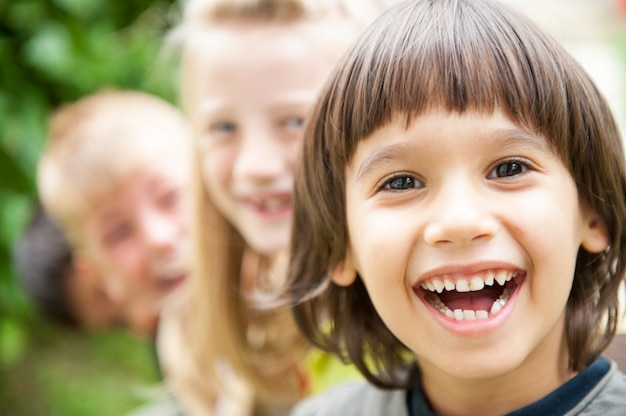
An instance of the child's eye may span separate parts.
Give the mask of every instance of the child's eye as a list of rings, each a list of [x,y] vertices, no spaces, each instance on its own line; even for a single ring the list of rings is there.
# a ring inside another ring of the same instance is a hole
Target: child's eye
[[[210,134],[217,136],[224,136],[232,134],[236,131],[236,127],[235,123],[231,122],[224,121],[222,122],[215,123],[210,126]]]
[[[529,168],[529,164],[524,161],[516,160],[509,160],[499,164],[489,173],[488,178],[491,179],[502,178],[506,178],[521,175],[527,172]]]
[[[124,223],[112,227],[109,231],[105,233],[104,240],[106,245],[111,246],[121,242],[130,236],[132,232],[132,227],[128,224]]]
[[[285,119],[283,123],[284,127],[288,129],[294,129],[292,130],[298,129],[298,130],[303,126],[304,122],[304,118],[302,117],[290,117],[286,119]]]
[[[382,189],[395,191],[411,189],[416,188],[422,188],[423,184],[419,181],[411,176],[406,175],[402,175],[391,178],[383,183]]]
[[[176,206],[180,198],[179,197],[179,193],[176,189],[171,191],[164,194],[159,198],[159,202],[162,207],[166,209],[171,208]]]

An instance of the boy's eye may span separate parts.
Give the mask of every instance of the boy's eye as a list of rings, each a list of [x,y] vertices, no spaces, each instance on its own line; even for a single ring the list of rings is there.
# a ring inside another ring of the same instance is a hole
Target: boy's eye
[[[176,206],[179,200],[179,193],[176,189],[171,191],[164,194],[159,198],[159,202],[162,207],[166,208],[170,208]]]
[[[228,122],[224,121],[225,122],[220,122],[213,124],[210,128],[210,133],[214,135],[221,136],[232,134],[236,129],[236,125],[232,122]]]
[[[528,166],[526,164],[519,161],[507,161],[499,164],[492,170],[488,176],[490,179],[510,177],[523,174],[528,170]]]
[[[383,184],[383,189],[392,190],[404,190],[416,188],[420,188],[424,185],[421,182],[410,176],[404,175],[402,176],[398,176],[390,179]]]
[[[114,245],[122,241],[131,235],[132,231],[130,224],[121,224],[114,227],[108,231],[105,235],[105,243],[110,246]]]

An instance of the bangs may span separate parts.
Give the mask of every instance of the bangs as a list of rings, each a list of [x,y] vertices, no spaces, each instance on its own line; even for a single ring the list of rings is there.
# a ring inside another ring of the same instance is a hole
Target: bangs
[[[410,2],[403,6],[406,12],[381,16],[381,22],[367,31],[345,61],[342,69],[328,88],[328,107],[321,110],[333,121],[327,124],[324,136],[329,140],[330,154],[344,155],[336,166],[343,166],[351,155],[357,142],[387,124],[394,116],[404,115],[408,124],[412,118],[433,109],[462,113],[469,110],[486,113],[499,109],[520,125],[544,135],[559,151],[560,157],[565,155],[569,127],[568,77],[580,78],[581,68],[547,35],[537,35],[538,30],[526,20],[489,3],[445,0]]]

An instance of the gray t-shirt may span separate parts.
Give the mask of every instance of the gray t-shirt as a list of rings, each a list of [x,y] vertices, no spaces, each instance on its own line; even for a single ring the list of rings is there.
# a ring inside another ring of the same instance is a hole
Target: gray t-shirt
[[[618,371],[616,364],[602,357],[593,364],[553,392],[537,402],[511,413],[510,416],[548,415],[583,416],[626,416],[626,376]],[[419,384],[411,391],[401,390],[383,390],[365,382],[348,382],[337,386],[317,396],[307,399],[293,409],[291,416],[436,416],[428,407]]]

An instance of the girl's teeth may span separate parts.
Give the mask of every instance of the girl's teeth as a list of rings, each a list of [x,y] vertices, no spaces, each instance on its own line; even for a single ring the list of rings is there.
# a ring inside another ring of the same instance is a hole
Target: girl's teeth
[[[289,203],[289,197],[281,197],[279,198],[272,198],[264,199],[253,201],[259,209],[272,212],[280,209],[284,209]]]

